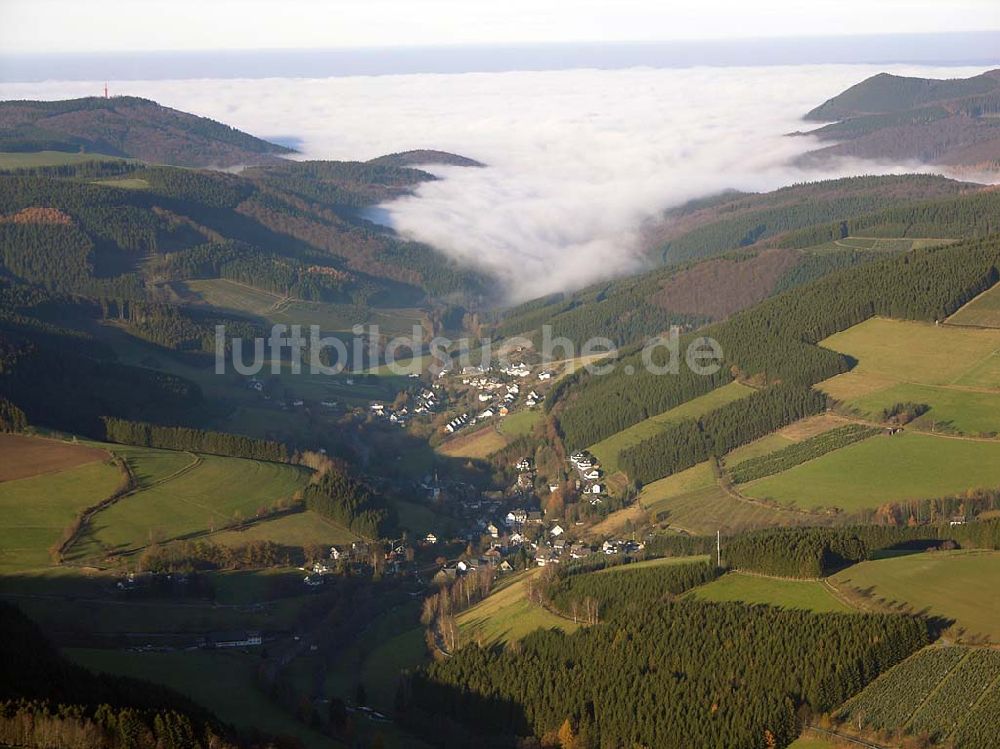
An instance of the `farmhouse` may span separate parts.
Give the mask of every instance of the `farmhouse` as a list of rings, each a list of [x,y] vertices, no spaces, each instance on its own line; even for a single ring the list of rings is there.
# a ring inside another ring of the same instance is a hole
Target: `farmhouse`
[[[210,647],[219,648],[244,647],[257,646],[262,645],[262,637],[260,631],[235,631],[231,632],[220,632],[210,634],[207,638],[207,643]]]

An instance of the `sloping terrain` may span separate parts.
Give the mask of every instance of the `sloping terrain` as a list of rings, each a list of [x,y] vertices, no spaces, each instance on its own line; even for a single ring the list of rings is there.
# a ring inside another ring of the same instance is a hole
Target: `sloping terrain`
[[[804,161],[811,162],[831,157],[853,157],[898,162],[907,160],[974,169],[998,169],[1000,161],[1000,69],[966,79],[939,80],[879,74],[859,83],[807,113],[806,120],[833,122],[809,133],[825,141],[840,141],[809,154]]]
[[[0,151],[82,151],[140,159],[147,162],[189,167],[225,168],[272,161],[282,155],[293,153],[292,149],[265,141],[213,120],[166,107],[150,100],[127,96],[110,98],[89,97],[71,100],[46,102],[32,101],[0,101]]]

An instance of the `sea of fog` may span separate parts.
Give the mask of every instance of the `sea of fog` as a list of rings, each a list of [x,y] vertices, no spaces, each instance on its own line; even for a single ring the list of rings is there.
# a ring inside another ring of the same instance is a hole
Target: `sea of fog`
[[[879,71],[934,77],[966,77],[985,68],[884,65],[800,65],[767,67],[697,67],[677,69],[568,70],[523,72],[396,75],[320,78],[194,79],[111,82],[111,93],[143,96],[176,108],[217,119],[258,136],[296,144],[304,158],[367,159],[385,153],[422,148],[447,150],[485,162],[485,170],[435,166],[427,168],[443,179],[421,185],[413,195],[379,207],[378,215],[402,234],[429,243],[459,261],[496,273],[511,300],[521,300],[641,269],[640,232],[643,223],[684,201],[728,188],[758,191],[831,176],[914,171],[915,165],[842,162],[820,173],[792,167],[793,158],[817,145],[810,137],[787,137],[788,133],[811,127],[800,116],[829,97]],[[0,99],[54,99],[101,94],[104,82],[50,81],[33,83],[0,83]]]

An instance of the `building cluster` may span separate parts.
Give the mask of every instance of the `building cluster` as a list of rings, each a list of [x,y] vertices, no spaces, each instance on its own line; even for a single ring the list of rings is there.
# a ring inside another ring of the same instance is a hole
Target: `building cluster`
[[[355,541],[348,545],[337,545],[330,547],[328,557],[315,561],[303,569],[307,573],[302,582],[309,587],[317,587],[325,584],[329,576],[348,572],[364,574],[376,571],[388,576],[405,575],[413,572],[413,553],[411,548],[404,543],[394,542],[387,544],[362,541]]]
[[[602,481],[604,475],[597,460],[588,451],[580,451],[573,454],[569,460],[579,477],[577,481],[582,493],[588,498],[589,503],[593,506],[602,504],[607,490],[606,486]]]

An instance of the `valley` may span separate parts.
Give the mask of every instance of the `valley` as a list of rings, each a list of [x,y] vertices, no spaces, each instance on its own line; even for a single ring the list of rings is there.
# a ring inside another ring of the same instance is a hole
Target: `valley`
[[[5,657],[31,679],[0,680],[0,744],[41,746],[24,726],[49,725],[60,736],[86,734],[96,748],[261,749],[465,746],[582,749],[613,747],[831,747],[852,742],[884,748],[988,749],[1000,741],[991,717],[1000,695],[996,595],[1000,541],[1000,193],[986,185],[925,173],[827,178],[759,193],[730,190],[667,209],[642,226],[640,270],[514,305],[500,278],[364,217],[389,201],[411,199],[456,170],[490,169],[472,158],[423,148],[362,161],[318,161],[214,121],[128,96],[67,101],[0,103],[0,603]],[[895,132],[911,133],[897,147],[933,141],[956,116],[969,117],[969,141],[924,162],[981,167],[996,72],[928,87],[900,77],[870,79],[805,115],[837,142],[808,157],[870,156]],[[671,353],[647,342],[671,340],[688,353],[705,337],[718,344],[717,366],[700,373],[688,362],[663,375]],[[330,338],[322,352],[281,341],[298,325]],[[133,714],[137,741],[108,737]]]

